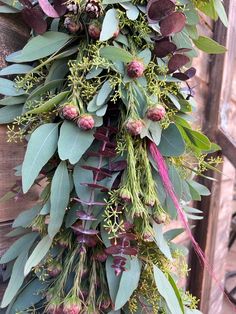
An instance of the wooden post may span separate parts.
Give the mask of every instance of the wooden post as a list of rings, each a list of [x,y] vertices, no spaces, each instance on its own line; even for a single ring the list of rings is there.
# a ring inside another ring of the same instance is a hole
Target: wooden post
[[[206,179],[200,179],[200,182],[208,187],[211,191],[211,197],[204,198],[198,206],[204,213],[204,220],[198,222],[195,229],[195,235],[196,239],[204,251],[216,275],[218,282],[214,280],[208,270],[200,264],[193,251],[190,257],[191,272],[190,276],[189,287],[192,293],[198,296],[201,300],[200,308],[204,314],[220,314],[223,300],[223,293],[219,286],[219,284],[224,282],[224,263],[227,252],[228,235],[231,217],[231,211],[229,208],[233,193],[234,175],[235,171],[233,166],[224,158],[225,164],[220,170],[223,174],[215,172],[209,171],[206,175],[214,178],[217,181],[210,181]],[[236,151],[233,143],[228,139],[223,139],[222,133],[219,126],[220,122],[220,115],[222,91],[230,97],[231,86],[226,79],[222,89],[225,55],[214,55],[211,59],[209,74],[209,88],[207,101],[205,105],[205,119],[203,123],[203,129],[213,142],[219,140],[223,148],[222,154],[227,156],[232,162],[235,162]],[[214,24],[213,38],[225,46],[227,42],[227,30],[220,21]],[[224,2],[227,12],[230,12],[230,5],[233,6],[234,1],[226,0]],[[229,48],[233,44],[235,37],[231,35],[229,42]],[[231,142],[231,147],[230,152],[225,144]],[[225,196],[222,192],[225,187],[228,193]],[[231,71],[235,70],[231,66]],[[234,22],[232,19],[232,28]]]

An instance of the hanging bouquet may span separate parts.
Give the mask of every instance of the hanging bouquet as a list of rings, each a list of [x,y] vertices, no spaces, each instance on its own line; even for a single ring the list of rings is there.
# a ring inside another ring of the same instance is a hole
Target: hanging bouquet
[[[226,49],[211,39],[198,34],[197,27],[200,10],[214,19],[220,17],[226,25],[227,20],[221,0],[148,0],[95,0],[55,1],[6,0],[0,8],[1,12],[19,14],[32,29],[31,38],[23,49],[13,53],[6,58],[10,65],[0,71],[0,93],[6,96],[0,103],[0,123],[9,123],[7,131],[9,141],[24,141],[27,146],[23,164],[16,168],[16,176],[22,176],[22,185],[14,186],[18,197],[36,184],[42,188],[39,202],[32,208],[21,213],[14,222],[9,237],[18,236],[17,240],[1,258],[1,263],[7,265],[5,277],[10,280],[2,301],[2,308],[7,308],[5,313],[51,313],[84,314],[107,313],[113,314],[148,313],[197,314],[197,300],[183,289],[177,287],[179,276],[187,273],[188,268],[185,262],[186,248],[171,241],[178,235],[186,230],[197,253],[204,261],[205,257],[192,236],[187,219],[200,219],[202,213],[188,204],[193,200],[200,200],[202,195],[209,195],[207,188],[194,181],[195,174],[202,175],[207,168],[213,169],[220,161],[206,156],[220,148],[200,132],[192,129],[190,122],[192,112],[195,107],[193,90],[188,80],[194,76],[196,71],[191,65],[191,59],[197,55],[196,47],[208,53],[223,53]],[[163,227],[179,216],[185,228],[165,231]],[[3,77],[15,75],[12,81]]]

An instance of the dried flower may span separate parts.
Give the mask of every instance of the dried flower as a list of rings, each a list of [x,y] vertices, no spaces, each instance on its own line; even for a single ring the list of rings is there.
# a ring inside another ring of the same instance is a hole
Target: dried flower
[[[145,69],[144,65],[141,61],[137,60],[134,60],[130,62],[127,66],[127,73],[129,77],[135,79],[141,77],[143,74]]]
[[[81,129],[86,130],[90,130],[94,128],[95,124],[94,117],[93,119],[92,115],[86,114],[84,114],[80,116],[77,121],[77,124]]]
[[[166,112],[165,108],[161,105],[157,105],[157,106],[149,108],[147,111],[146,115],[148,119],[155,122],[158,121],[162,120],[165,116]]]
[[[144,122],[141,120],[136,120],[130,119],[126,122],[125,126],[129,134],[135,136],[140,135],[144,126]]]

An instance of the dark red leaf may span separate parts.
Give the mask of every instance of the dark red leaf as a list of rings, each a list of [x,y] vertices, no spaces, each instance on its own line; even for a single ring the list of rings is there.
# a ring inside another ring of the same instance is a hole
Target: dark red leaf
[[[25,23],[30,27],[38,34],[43,34],[47,29],[47,22],[44,20],[43,15],[43,14],[40,9],[36,7],[31,9],[32,8],[25,7],[21,12],[22,17]]]
[[[127,161],[123,160],[121,161],[117,161],[110,164],[109,169],[112,171],[121,171],[125,169],[126,169],[127,165]]]
[[[184,53],[189,52],[193,49],[187,48],[180,48],[176,50],[176,53]]]
[[[184,55],[180,54],[176,54],[172,56],[168,63],[169,73],[175,72],[177,70],[188,63],[189,61],[190,63],[190,58]]]
[[[91,188],[100,189],[104,191],[108,191],[108,188],[104,186],[93,183],[81,183],[81,185],[91,187]]]
[[[74,198],[74,200],[80,203],[90,206],[90,205],[103,206],[107,204],[104,202],[94,202],[90,201],[92,202],[84,201],[78,198]]]
[[[89,214],[88,214],[85,212],[81,210],[82,211],[78,211],[77,210],[76,215],[80,220],[90,221],[94,221],[98,220],[93,216],[95,215]]]
[[[60,16],[64,15],[66,13],[67,9],[66,5],[65,4],[65,0],[54,0],[54,7],[56,11],[59,15]]]
[[[196,74],[196,68],[192,67],[190,68],[186,71],[185,70],[185,74],[189,77],[189,79],[195,76]]]
[[[147,7],[147,11],[148,19],[149,23],[155,23],[171,13],[175,10],[175,5],[174,1],[168,0],[150,0],[148,3]]]
[[[82,244],[86,244],[87,246],[92,247],[96,246],[98,240],[97,237],[96,237],[89,235],[81,234],[77,236],[77,239],[78,243]]]
[[[160,23],[160,31],[163,36],[169,36],[172,34],[180,32],[184,27],[186,22],[186,18],[184,14],[181,12],[173,12],[173,13],[164,18]]]
[[[189,79],[189,78],[185,73],[179,72],[177,72],[173,74],[173,78],[174,77],[182,81],[185,81]]]
[[[170,42],[168,38],[165,38],[161,40],[156,42],[155,45],[154,49],[154,53],[158,58],[162,58],[166,57],[169,53],[173,53],[176,49],[177,48],[175,44],[171,42]]]
[[[112,177],[112,176],[108,171],[101,169],[103,168],[98,168],[90,166],[89,166],[84,165],[80,167],[87,170],[90,170],[94,172],[94,173],[98,173],[101,174],[106,177]]]
[[[88,235],[96,235],[100,232],[98,230],[92,229],[85,229],[82,227],[74,224],[74,225],[71,226],[71,227],[76,233]]]

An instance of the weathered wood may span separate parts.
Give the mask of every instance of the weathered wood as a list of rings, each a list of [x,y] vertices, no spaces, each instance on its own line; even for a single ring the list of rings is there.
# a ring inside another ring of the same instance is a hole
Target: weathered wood
[[[200,209],[204,212],[205,219],[197,223],[196,231],[195,235],[196,239],[204,251],[218,278],[219,282],[222,282],[224,278],[224,262],[227,250],[227,246],[229,227],[231,216],[231,212],[225,210],[226,203],[221,202],[221,193],[224,187],[221,173],[214,173],[208,170],[207,176],[214,177],[217,181],[215,182],[204,179],[199,180],[210,189],[212,193],[211,197],[203,199],[199,205]],[[191,257],[191,274],[189,282],[189,286],[192,293],[198,296],[201,300],[201,311],[208,314],[212,313],[217,314],[221,313],[221,309],[223,293],[219,287],[219,283],[215,282],[208,270],[199,263],[193,251]],[[223,75],[225,55],[217,55],[211,57],[209,73],[209,88],[207,101],[205,105],[205,120],[203,123],[203,129],[212,141],[216,141],[219,128],[219,117],[221,102]],[[224,45],[226,45],[227,31],[220,21],[214,25],[214,39]],[[226,173],[230,178],[227,188],[229,198],[232,197],[233,184],[234,178],[234,172],[231,165],[231,171]],[[229,12],[230,0],[225,2],[226,11]],[[228,41],[232,44],[233,38]],[[223,89],[229,88],[224,86]],[[224,171],[224,167],[220,169]],[[226,197],[223,193],[222,197]],[[221,244],[219,246],[219,239]]]
[[[235,141],[228,136],[230,135],[226,135],[224,131],[220,130],[218,130],[217,135],[217,141],[220,146],[221,146],[223,154],[224,154],[234,166],[236,169],[236,141]]]
[[[0,68],[6,66],[5,56],[17,50],[21,49],[26,42],[29,36],[29,30],[19,17],[19,15],[13,14],[0,14],[0,27],[1,31],[0,36]],[[0,178],[1,176],[0,185],[0,198],[6,193],[15,185],[16,179],[13,168],[21,164],[24,152],[24,144],[7,143],[6,126],[0,126]],[[17,202],[14,199],[9,201],[0,203],[0,222],[12,220],[24,209],[30,208],[33,202],[37,201],[38,195],[37,189],[32,189],[32,191],[25,197],[20,198]]]

